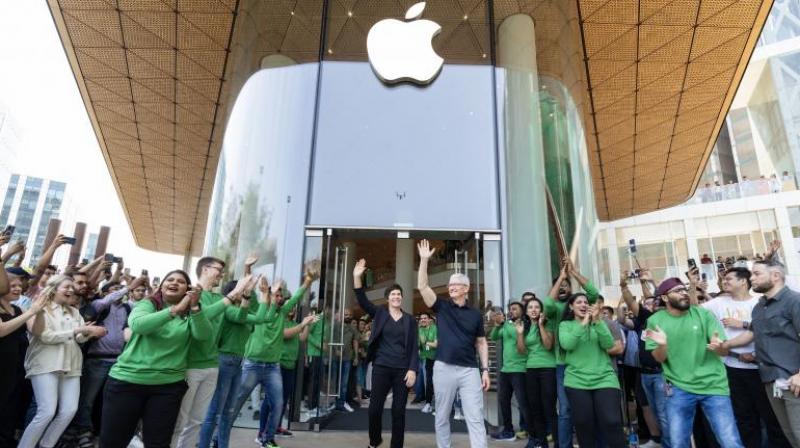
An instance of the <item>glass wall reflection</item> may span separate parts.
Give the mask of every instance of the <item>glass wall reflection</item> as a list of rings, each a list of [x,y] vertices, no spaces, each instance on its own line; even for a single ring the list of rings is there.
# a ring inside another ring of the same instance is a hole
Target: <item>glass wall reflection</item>
[[[302,249],[315,103],[315,93],[318,65],[313,63],[260,70],[244,86],[234,107],[226,131],[209,225],[209,246],[207,252],[223,259],[240,275],[244,258],[253,251],[260,257],[255,272],[266,273],[271,280],[277,277],[285,278],[291,288],[299,281],[302,262]]]

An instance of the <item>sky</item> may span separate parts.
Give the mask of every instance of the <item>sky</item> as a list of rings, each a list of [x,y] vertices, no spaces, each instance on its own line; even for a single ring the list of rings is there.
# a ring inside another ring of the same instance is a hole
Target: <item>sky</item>
[[[0,105],[9,111],[21,144],[18,149],[16,171],[21,174],[53,179],[66,182],[68,192],[79,201],[77,219],[89,224],[89,231],[97,231],[100,225],[111,226],[108,251],[124,258],[133,273],[145,268],[154,276],[182,266],[183,257],[144,250],[136,246],[70,67],[45,0],[0,0]]]

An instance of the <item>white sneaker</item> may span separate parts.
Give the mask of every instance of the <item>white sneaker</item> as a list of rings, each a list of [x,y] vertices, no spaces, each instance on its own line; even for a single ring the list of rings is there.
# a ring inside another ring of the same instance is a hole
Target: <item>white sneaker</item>
[[[464,420],[464,417],[462,412],[460,409],[456,409],[455,412],[454,419],[457,420]]]
[[[346,402],[343,404],[343,408],[348,412],[354,412],[354,409],[349,405],[350,404]]]
[[[661,446],[660,444],[652,440],[648,440],[648,442],[643,444],[639,445],[640,448],[660,448]]]
[[[432,410],[430,403],[426,403],[422,409],[421,412],[426,414],[431,412]]]

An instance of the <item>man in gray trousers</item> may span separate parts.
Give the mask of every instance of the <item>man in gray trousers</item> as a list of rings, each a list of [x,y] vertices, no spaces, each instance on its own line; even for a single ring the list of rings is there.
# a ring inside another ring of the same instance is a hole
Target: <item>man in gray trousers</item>
[[[490,380],[488,372],[488,347],[481,312],[466,303],[470,282],[466,275],[458,273],[451,276],[448,285],[449,298],[438,298],[429,285],[427,271],[429,259],[435,252],[427,240],[422,240],[418,245],[420,260],[418,279],[418,287],[426,305],[436,313],[439,339],[433,371],[433,380],[435,395],[436,417],[435,421],[437,448],[451,448],[450,415],[456,394],[460,394],[464,416],[467,423],[471,448],[487,448],[487,440],[483,412],[483,392],[490,388]],[[480,365],[475,356],[476,349],[480,357]]]

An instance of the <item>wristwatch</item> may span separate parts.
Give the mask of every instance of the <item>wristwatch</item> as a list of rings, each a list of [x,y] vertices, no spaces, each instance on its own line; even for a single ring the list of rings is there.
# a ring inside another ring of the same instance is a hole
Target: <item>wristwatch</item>
[[[742,328],[745,330],[749,330],[750,328],[750,322],[748,321],[743,321],[742,324]]]
[[[486,372],[488,373],[489,369],[487,368],[480,368],[480,371],[481,373]]]

